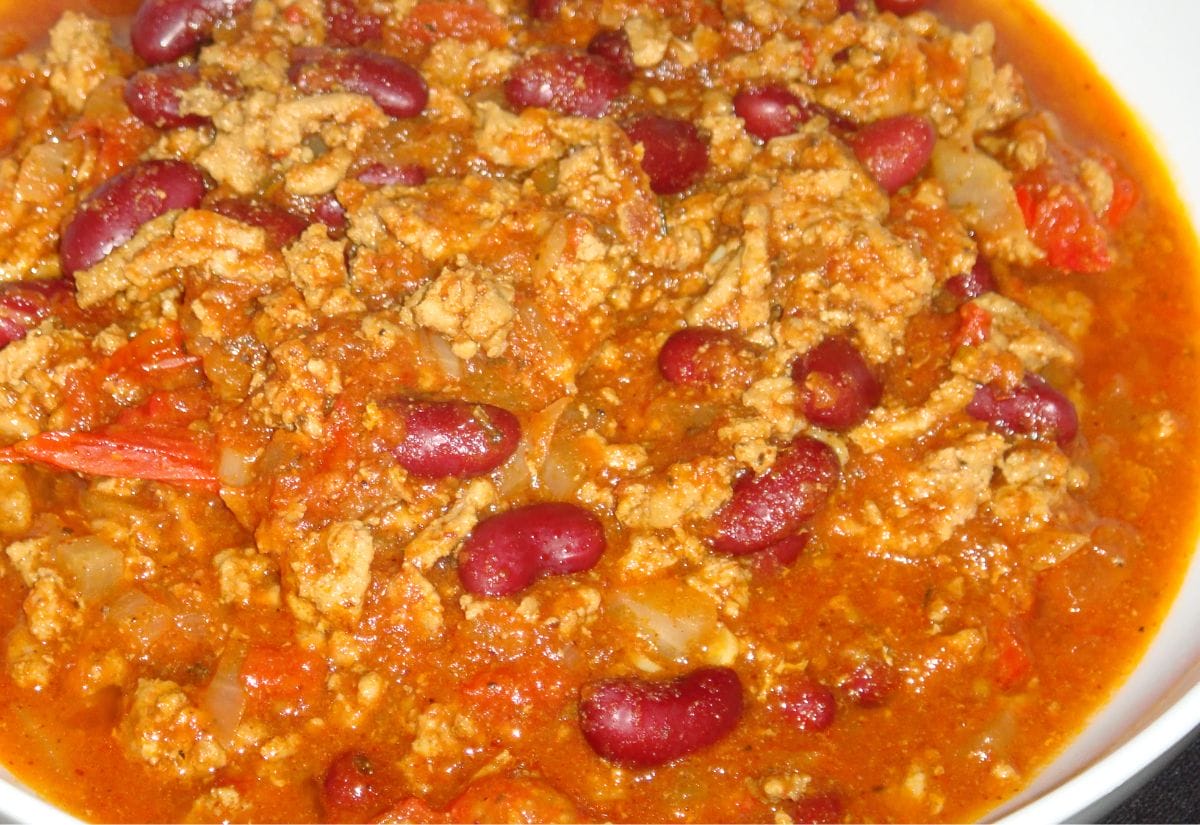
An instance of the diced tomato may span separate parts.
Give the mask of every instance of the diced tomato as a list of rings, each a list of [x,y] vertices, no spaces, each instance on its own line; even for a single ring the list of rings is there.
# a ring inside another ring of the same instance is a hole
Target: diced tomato
[[[218,488],[211,436],[203,433],[165,427],[137,430],[114,427],[100,432],[45,432],[0,451],[0,462],[39,462],[56,468],[85,474],[159,481],[216,493]]]
[[[133,428],[176,427],[185,428],[193,422],[207,416],[212,406],[212,400],[207,391],[198,387],[184,389],[155,391],[139,406],[126,409],[119,414],[115,422],[117,426]]]
[[[323,692],[327,669],[324,660],[312,652],[296,646],[273,646],[261,645],[250,648],[243,662],[240,673],[242,682],[251,698],[255,700],[281,704],[286,712],[295,713],[304,712],[318,702]]]
[[[991,628],[990,640],[996,653],[994,665],[994,678],[998,686],[1005,691],[1013,690],[1023,685],[1032,674],[1033,663],[1014,620],[998,624]]]
[[[1115,159],[1106,155],[1099,160],[1108,172],[1113,182],[1113,192],[1112,197],[1105,211],[1100,217],[1108,228],[1113,229],[1119,226],[1137,204],[1140,199],[1140,191],[1135,181],[1117,166]]]
[[[403,32],[416,41],[431,44],[447,38],[452,38],[465,41],[484,40],[494,46],[502,46],[508,38],[508,32],[501,19],[485,6],[454,0],[424,0],[413,7],[406,17],[402,25]]]
[[[1019,176],[1015,184],[1015,193],[1027,227],[1033,240],[1046,253],[1048,265],[1064,271],[1090,273],[1105,271],[1112,264],[1105,229],[1091,209],[1081,188],[1052,165],[1045,164]]]
[[[977,345],[987,340],[990,335],[992,319],[990,313],[973,303],[966,303],[959,308],[960,323],[954,339],[955,346],[966,346]]]

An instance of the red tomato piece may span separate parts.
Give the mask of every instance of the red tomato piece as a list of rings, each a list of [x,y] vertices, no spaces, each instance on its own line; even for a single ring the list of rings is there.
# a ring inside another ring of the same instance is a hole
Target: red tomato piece
[[[1031,238],[1046,254],[1046,261],[1051,267],[1068,272],[1094,273],[1107,270],[1112,263],[1106,232],[1089,205],[1081,188],[1051,165],[1046,164],[1018,177],[1014,187],[1016,196]]]

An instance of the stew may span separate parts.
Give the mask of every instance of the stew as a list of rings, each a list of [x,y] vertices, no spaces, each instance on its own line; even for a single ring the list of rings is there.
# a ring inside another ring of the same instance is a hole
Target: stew
[[[33,16],[1,40],[0,184],[0,759],[40,794],[82,818],[107,821],[954,821],[975,817],[1016,793],[1081,727],[1135,663],[1177,588],[1197,533],[1197,269],[1189,227],[1163,173],[1130,117],[1060,34],[1023,6],[893,0],[513,0],[144,0],[138,8],[64,12],[41,43]]]

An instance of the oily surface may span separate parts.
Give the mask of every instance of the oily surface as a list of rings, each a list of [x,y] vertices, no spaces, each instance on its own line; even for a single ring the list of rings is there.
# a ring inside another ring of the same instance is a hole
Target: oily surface
[[[287,70],[294,48],[326,44],[326,7],[263,0],[217,31],[185,106],[212,124],[159,131],[136,119],[121,99],[126,78],[142,66],[99,22],[68,15],[44,52],[0,67],[0,280],[57,279],[60,234],[88,193],[140,159],[183,159],[205,172],[211,188],[200,208],[169,211],[140,225],[132,239],[74,274],[72,288],[0,352],[0,438],[22,462],[0,465],[4,666],[0,679],[0,741],[12,770],[68,809],[95,820],[266,819],[962,820],[1015,793],[1128,671],[1176,587],[1194,535],[1195,265],[1174,201],[1115,107],[1106,133],[1057,125],[1014,70],[994,60],[991,27],[955,32],[930,15],[838,14],[837,3],[564,4],[536,23],[522,6],[422,2],[372,10],[382,22],[365,47],[406,60],[429,84],[429,102],[417,117],[388,116],[371,97],[338,88],[300,90]],[[601,757],[581,732],[579,704],[599,679],[663,680],[713,667],[736,671],[745,708],[727,736],[661,767],[625,768]],[[570,502],[600,520],[606,544],[596,565],[494,596],[471,594],[459,573],[464,543],[482,519],[538,502]],[[829,444],[840,468],[832,494],[787,533],[806,542],[795,561],[717,550],[736,482],[769,475],[799,436]],[[553,46],[581,50],[600,29],[624,30],[633,54],[632,80],[600,119],[513,104],[504,85],[527,54]],[[491,406],[515,415],[521,434],[498,469],[429,478],[405,449],[412,405],[447,401]],[[863,422],[831,429],[814,424],[791,368],[827,337],[848,339],[881,381],[883,397]],[[851,148],[861,126],[902,114],[929,118],[940,140],[920,173],[889,197]],[[656,194],[624,126],[646,112],[693,123],[705,147],[706,170],[679,194]],[[1006,432],[967,411],[982,386],[1010,393],[1034,373],[1074,402],[1080,434]],[[750,136],[731,105],[737,90],[780,83],[825,112],[767,143]],[[685,326],[721,329],[737,343],[698,386],[664,380],[657,356],[670,335]],[[217,204],[229,198],[288,210],[308,228],[283,242]],[[997,288],[966,301],[945,286],[985,258]],[[795,696],[817,686],[833,698],[833,722],[798,722]],[[422,168],[425,180],[380,184],[362,172],[374,164]],[[1063,190],[1075,205],[1057,230],[1029,216]],[[145,451],[119,471],[93,447]]]

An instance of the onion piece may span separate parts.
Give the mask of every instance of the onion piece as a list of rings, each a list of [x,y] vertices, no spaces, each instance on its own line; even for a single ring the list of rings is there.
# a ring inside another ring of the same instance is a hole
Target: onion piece
[[[668,580],[636,586],[617,592],[609,601],[609,607],[618,621],[628,626],[651,647],[653,653],[668,660],[684,663],[694,660],[703,660],[709,646],[725,640],[715,606],[709,598],[688,586]]]
[[[243,487],[249,485],[253,479],[253,470],[257,460],[257,456],[240,452],[228,446],[222,446],[219,453],[217,474],[220,484],[225,487]]]
[[[113,602],[107,613],[107,620],[132,637],[144,648],[150,646],[167,630],[170,623],[170,613],[166,607],[138,589],[133,589],[122,595]]]
[[[57,547],[55,553],[57,562],[66,572],[68,579],[85,604],[100,601],[112,593],[124,575],[124,556],[105,541],[95,537],[81,537],[65,541]]]
[[[243,717],[247,702],[247,695],[240,673],[246,652],[239,646],[235,645],[226,649],[219,660],[213,676],[203,695],[201,707],[213,720],[213,733],[219,744],[226,747],[234,743],[237,728]]]

